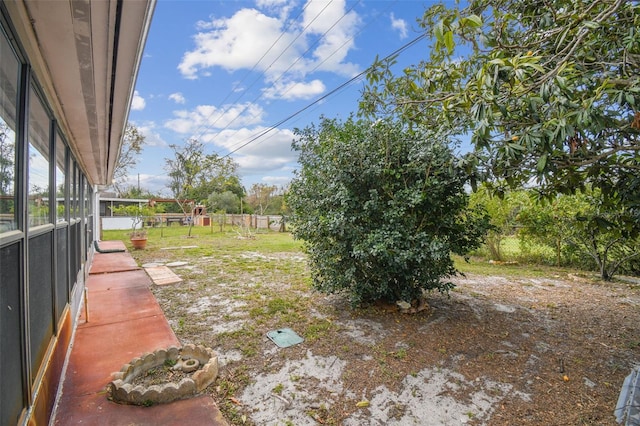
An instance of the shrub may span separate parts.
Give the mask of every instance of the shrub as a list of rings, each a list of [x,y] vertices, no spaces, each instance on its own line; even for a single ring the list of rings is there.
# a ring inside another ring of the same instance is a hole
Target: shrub
[[[454,285],[445,279],[457,274],[450,253],[465,255],[470,249],[478,247],[489,225],[485,211],[468,209],[468,198],[464,190],[466,175],[456,165],[456,159],[445,144],[420,131],[408,131],[397,124],[356,121],[351,118],[343,123],[324,118],[318,128],[312,126],[296,131],[297,138],[293,146],[300,154],[301,169],[292,183],[287,201],[293,212],[294,236],[305,241],[310,261],[315,288],[326,293],[346,292],[353,305],[380,299],[411,301],[422,296],[424,290],[448,291]]]

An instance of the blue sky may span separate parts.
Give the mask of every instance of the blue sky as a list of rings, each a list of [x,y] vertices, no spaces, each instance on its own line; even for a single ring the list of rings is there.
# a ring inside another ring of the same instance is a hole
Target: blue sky
[[[129,119],[145,136],[147,144],[131,177],[130,184],[137,184],[138,176],[142,188],[168,195],[165,158],[172,156],[170,144],[182,145],[191,137],[204,143],[206,153],[229,155],[238,163],[241,179],[247,189],[254,183],[285,185],[289,182],[297,165],[295,153],[291,149],[294,128],[303,128],[324,116],[346,118],[356,107],[365,82],[359,80],[312,106],[308,106],[365,70],[377,56],[384,57],[420,35],[417,20],[434,0],[359,0],[311,0],[199,1],[158,0],[156,6],[137,82]],[[416,63],[428,57],[428,41],[423,40],[403,52],[399,59],[400,66]],[[257,135],[306,107],[305,111],[256,140]]]

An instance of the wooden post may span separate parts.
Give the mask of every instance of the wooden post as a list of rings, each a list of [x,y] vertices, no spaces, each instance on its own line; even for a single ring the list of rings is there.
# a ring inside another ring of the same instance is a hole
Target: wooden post
[[[89,321],[89,317],[88,304],[87,289],[85,285],[84,292],[84,300],[85,316],[85,320],[88,324]]]

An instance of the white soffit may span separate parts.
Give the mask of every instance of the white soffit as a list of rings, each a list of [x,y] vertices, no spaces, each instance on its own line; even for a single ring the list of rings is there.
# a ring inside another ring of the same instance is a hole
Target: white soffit
[[[143,50],[156,0],[125,1],[121,0],[59,0],[54,1],[29,1],[7,2],[7,9],[31,64],[32,70],[41,86],[59,124],[69,138],[69,145],[92,184],[110,184],[120,148]]]

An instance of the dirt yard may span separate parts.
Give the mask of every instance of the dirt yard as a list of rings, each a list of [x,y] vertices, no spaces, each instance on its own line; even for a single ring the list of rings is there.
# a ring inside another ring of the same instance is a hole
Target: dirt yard
[[[133,252],[140,263],[186,262],[171,269],[185,280],[181,284],[153,287],[153,291],[181,342],[201,344],[217,350],[222,366],[218,380],[209,390],[232,425],[616,425],[613,413],[623,379],[640,360],[640,284],[622,282],[606,283],[567,273],[541,278],[528,278],[525,267],[521,278],[500,277],[500,266],[495,267],[495,276],[470,275],[456,280],[457,288],[448,295],[431,294],[428,309],[416,314],[402,314],[392,305],[379,305],[353,310],[340,296],[327,296],[311,291],[304,257],[301,253],[245,251],[228,252],[175,249]],[[281,349],[265,336],[268,331],[289,327],[306,340],[300,344]]]

